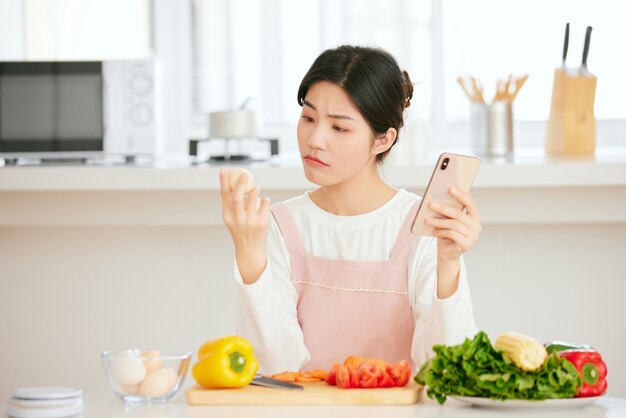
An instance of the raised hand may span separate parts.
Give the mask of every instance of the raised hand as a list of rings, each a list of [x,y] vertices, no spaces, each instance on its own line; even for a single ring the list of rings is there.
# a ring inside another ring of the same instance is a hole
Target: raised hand
[[[236,260],[239,270],[244,282],[248,284],[256,282],[264,270],[267,261],[266,246],[268,231],[268,222],[270,201],[268,197],[259,198],[260,191],[259,187],[254,187],[246,194],[246,185],[250,181],[248,173],[241,174],[233,190],[231,186],[228,171],[223,169],[220,172],[220,180],[223,220],[231,235],[234,243]]]

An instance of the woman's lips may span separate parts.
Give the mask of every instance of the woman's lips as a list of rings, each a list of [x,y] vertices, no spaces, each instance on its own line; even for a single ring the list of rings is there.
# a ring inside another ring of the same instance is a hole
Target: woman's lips
[[[320,160],[314,157],[310,156],[305,156],[304,159],[306,162],[314,166],[321,167],[326,167],[329,165],[327,164],[326,164]]]

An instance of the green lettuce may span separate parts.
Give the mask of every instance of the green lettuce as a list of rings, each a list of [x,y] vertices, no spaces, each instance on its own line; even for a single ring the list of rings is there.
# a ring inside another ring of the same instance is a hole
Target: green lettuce
[[[472,339],[466,339],[462,344],[453,346],[436,345],[432,348],[436,355],[421,366],[415,378],[415,382],[428,387],[427,395],[443,405],[448,395],[481,397],[504,400],[509,399],[540,400],[556,398],[569,398],[576,395],[581,384],[580,376],[573,364],[554,353],[550,355],[539,370],[532,372],[523,371],[513,364],[511,360],[493,347],[486,333],[481,331]]]

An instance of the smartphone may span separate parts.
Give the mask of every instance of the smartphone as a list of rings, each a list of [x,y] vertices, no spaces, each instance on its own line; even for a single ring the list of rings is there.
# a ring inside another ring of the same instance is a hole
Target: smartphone
[[[442,215],[430,209],[430,203],[435,202],[453,206],[463,210],[462,204],[455,199],[448,191],[453,187],[468,193],[471,187],[480,167],[480,158],[475,156],[450,153],[441,154],[435,167],[425,191],[419,208],[413,223],[411,231],[414,235],[429,236],[433,236],[434,228],[430,225],[426,224],[426,219],[430,217],[442,217]]]

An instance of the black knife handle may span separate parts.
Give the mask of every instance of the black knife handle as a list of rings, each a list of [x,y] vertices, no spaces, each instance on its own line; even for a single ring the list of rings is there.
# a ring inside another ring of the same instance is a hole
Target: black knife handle
[[[563,67],[565,67],[566,59],[568,51],[569,37],[569,28],[570,24],[566,23],[565,37],[564,39],[563,52],[562,61]]]
[[[582,63],[582,67],[586,69],[587,65],[587,59],[589,51],[590,43],[590,39],[592,30],[592,26],[588,26],[586,30],[586,34],[585,39],[583,54]]]

